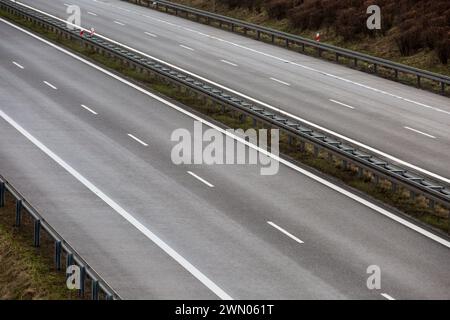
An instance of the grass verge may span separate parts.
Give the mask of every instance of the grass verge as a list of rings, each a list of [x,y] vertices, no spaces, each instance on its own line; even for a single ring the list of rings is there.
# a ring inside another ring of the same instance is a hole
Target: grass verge
[[[32,230],[32,224],[25,216],[21,227],[14,227],[15,217],[15,202],[11,196],[7,193],[5,206],[0,208],[0,300],[29,300],[33,299],[58,300],[79,299],[77,292],[68,290],[65,285],[66,280],[64,272],[59,272],[53,267],[52,250],[51,242],[46,239],[39,248],[33,247]]]

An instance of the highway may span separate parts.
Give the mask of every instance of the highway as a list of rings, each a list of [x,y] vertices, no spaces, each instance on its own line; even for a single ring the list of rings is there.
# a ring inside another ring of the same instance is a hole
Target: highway
[[[170,156],[173,145],[169,138],[175,129],[182,128],[192,131],[197,116],[94,65],[0,20],[0,171],[44,217],[124,299],[133,299],[450,299],[449,241],[438,237],[345,189],[327,181],[304,169],[283,162],[275,176],[260,176],[259,166],[237,165],[173,165]],[[372,264],[381,268],[381,289],[369,290],[366,285],[367,269]],[[221,129],[205,122],[205,127]]]
[[[95,27],[96,32],[149,55],[174,65],[261,103],[270,108],[279,109],[287,115],[306,121],[317,128],[409,168],[421,174],[427,174],[437,180],[450,184],[450,125],[450,99],[432,93],[403,85],[328,62],[267,44],[228,32],[118,0],[105,1],[101,0],[22,0],[27,4],[63,19],[68,16],[65,12],[67,5],[74,4],[81,6],[82,16],[81,25],[87,28]]]

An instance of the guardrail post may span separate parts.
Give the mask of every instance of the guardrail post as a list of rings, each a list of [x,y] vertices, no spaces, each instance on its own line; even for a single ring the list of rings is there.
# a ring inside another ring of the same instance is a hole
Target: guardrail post
[[[15,226],[18,227],[21,225],[21,217],[22,201],[21,199],[17,199],[16,202],[16,213]]]
[[[441,82],[441,91],[443,95],[445,92],[445,83],[443,82]]]
[[[417,78],[417,82],[418,88],[421,88],[421,78],[418,74]]]
[[[275,41],[275,37],[272,33],[271,38],[271,42],[274,43]]]
[[[73,260],[73,254],[71,253],[67,253],[66,264],[66,268],[68,268],[71,264],[72,266]]]
[[[34,247],[39,247],[40,245],[40,235],[41,223],[40,219],[36,219],[34,223]]]
[[[287,39],[285,40],[286,46],[288,49],[289,47],[289,39]]]
[[[354,67],[357,67],[358,65],[358,59],[356,58],[354,58]]]
[[[316,146],[314,146],[314,156],[317,157],[319,156],[319,148]]]
[[[4,207],[5,205],[5,182],[1,181],[0,184],[0,207]]]
[[[304,152],[305,150],[305,142],[301,140],[299,142],[299,150],[300,152]]]
[[[92,280],[91,285],[92,286],[91,291],[91,299],[94,300],[98,300],[99,292],[99,285],[98,280]]]
[[[357,174],[359,178],[363,177],[363,168],[362,167],[358,167],[358,174]]]
[[[342,165],[344,170],[347,170],[348,166],[348,164],[347,160],[343,159],[345,160],[342,160]]]
[[[234,32],[235,26],[232,22],[231,25],[231,31]]]
[[[393,70],[395,71],[395,79],[397,82],[398,78],[398,70],[397,69]]]
[[[391,187],[393,192],[396,192],[397,190],[397,184],[393,182],[391,182]]]
[[[85,291],[85,286],[86,274],[86,270],[85,266],[81,266],[80,269],[80,284],[79,295],[80,297],[84,297]]]
[[[57,271],[60,271],[61,269],[61,250],[62,244],[61,246],[61,241],[57,240],[55,242],[55,267]]]
[[[291,145],[293,144],[293,139],[291,135],[289,135],[288,138],[288,144]]]

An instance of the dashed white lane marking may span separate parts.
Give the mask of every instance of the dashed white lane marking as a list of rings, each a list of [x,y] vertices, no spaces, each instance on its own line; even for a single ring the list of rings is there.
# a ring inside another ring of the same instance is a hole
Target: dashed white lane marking
[[[338,104],[351,109],[355,109],[355,108],[351,106],[335,100],[331,99],[328,100],[334,103]]]
[[[85,105],[81,104],[81,108],[82,107],[88,111],[95,115],[98,115],[98,113],[93,110]]]
[[[393,297],[385,293],[381,293],[382,296],[388,300],[395,300]]]
[[[236,67],[239,66],[237,64],[230,62],[226,60],[221,60],[221,62],[222,62],[229,65]]]
[[[432,135],[425,133],[416,129],[414,129],[410,127],[405,126],[404,128],[411,131],[415,132],[428,137],[434,139],[436,139],[436,137]]]
[[[71,5],[64,3],[64,7],[65,6],[69,7]]]
[[[274,81],[282,84],[288,86],[290,86],[290,84],[288,83],[272,77],[270,79]]]
[[[97,16],[98,15],[92,12],[88,11],[87,13],[93,16]]]
[[[195,178],[208,186],[212,188],[213,187],[215,186],[204,179],[200,177],[194,173],[190,171],[188,171],[186,172]]]
[[[71,57],[76,60],[81,62],[100,72],[134,89],[139,92],[156,100],[189,117],[194,120],[198,121],[237,141],[256,150],[261,153],[306,176],[355,201],[379,213],[428,238],[450,249],[450,241],[444,239],[397,215],[392,213],[385,209],[341,187],[302,168],[251,143],[240,137],[235,135],[224,129],[188,111],[177,105],[166,100],[111,72],[67,50],[24,29],[9,22],[0,17],[0,21],[55,49]],[[2,112],[0,109],[0,117]]]
[[[147,35],[155,38],[158,36],[149,32],[143,32]]]
[[[57,87],[56,87],[50,83],[46,81],[43,81],[43,83],[44,83],[48,86],[55,90],[57,90]]]
[[[287,236],[297,242],[301,244],[305,243],[304,242],[298,238],[291,234],[289,232],[270,221],[267,221],[267,223]]]
[[[334,131],[323,127],[317,124],[292,114],[281,109],[232,89],[177,66],[121,43],[112,39],[99,34],[96,35],[115,44],[120,45],[127,49],[147,57],[190,75],[196,77],[200,80],[207,82],[220,88],[254,102],[304,123],[334,136],[378,154],[386,158],[425,174],[450,184],[450,179],[398,158],[394,156]],[[324,73],[318,70],[294,63],[287,60],[275,57],[273,58],[285,62],[287,62],[332,77],[381,93],[433,109],[434,107],[427,106],[417,102],[386,92],[376,89],[342,78],[329,74]],[[23,6],[36,11],[65,23],[89,32],[90,30],[77,25],[38,9],[17,1],[16,2]],[[160,20],[149,16],[146,17],[155,20]],[[219,41],[228,42],[224,40],[217,38]],[[98,3],[105,3],[98,1]]]
[[[136,141],[142,145],[147,147],[149,145],[143,141],[135,136],[131,134],[127,134],[128,136]]]
[[[196,51],[192,48],[184,45],[178,45],[183,48],[191,51]]]
[[[138,15],[143,16],[150,19],[168,24],[174,26],[178,28],[189,29],[189,31],[226,43],[270,58],[287,63],[327,76],[349,83],[353,84],[360,87],[395,98],[427,108],[450,115],[450,111],[443,110],[439,108],[431,106],[390,93],[383,90],[378,89],[344,78],[319,70],[297,63],[276,56],[234,43],[230,41],[206,34],[199,31],[190,29],[183,26],[174,24],[167,21],[152,17],[152,16],[142,14],[132,11],[134,13]],[[16,2],[26,7],[31,8],[47,15],[63,21],[63,19],[53,16],[47,13],[25,4],[18,1]],[[116,7],[112,5],[104,2],[98,1],[93,1],[101,4],[114,7]],[[106,37],[103,38],[107,39]]]
[[[102,200],[121,216],[125,219],[138,230],[159,247],[203,284],[220,298],[224,300],[233,300],[233,298],[224,291],[217,285],[182,256],[162,240],[122,207],[92,183],[56,154],[7,115],[0,109],[0,116],[13,127],[43,152],[58,164],[76,179]]]
[[[125,26],[125,24],[121,22],[117,21],[114,21],[114,23],[122,26]]]
[[[24,67],[18,63],[14,61],[12,61],[12,63],[21,69],[24,69]]]

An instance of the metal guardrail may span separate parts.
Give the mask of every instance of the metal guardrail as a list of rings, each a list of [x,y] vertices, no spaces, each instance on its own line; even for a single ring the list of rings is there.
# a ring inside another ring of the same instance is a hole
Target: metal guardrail
[[[410,74],[416,77],[418,87],[421,87],[421,79],[428,79],[439,83],[441,88],[441,93],[445,93],[446,87],[450,85],[450,77],[443,75],[412,67],[381,58],[327,44],[314,41],[310,39],[254,24],[217,14],[201,10],[184,5],[174,3],[169,1],[157,0],[121,0],[138,4],[159,10],[161,9],[168,13],[172,13],[178,16],[188,18],[190,14],[196,21],[200,22],[200,18],[203,18],[204,23],[209,24],[214,21],[218,22],[221,28],[224,24],[228,26],[229,30],[233,32],[240,28],[247,34],[248,31],[253,31],[257,40],[261,40],[263,35],[270,36],[272,44],[277,39],[282,40],[286,47],[294,44],[301,46],[303,52],[305,52],[305,45],[316,49],[319,56],[326,51],[335,54],[335,60],[339,62],[339,57],[344,57],[353,59],[353,64],[356,68],[358,61],[363,61],[373,65],[373,72],[377,74],[378,66],[390,69],[394,71],[394,78],[398,80],[398,73],[402,72],[406,74]]]
[[[57,233],[33,207],[4,177],[0,176],[0,208],[5,206],[6,191],[15,199],[15,227],[21,227],[23,214],[26,211],[33,220],[33,247],[39,247],[41,243],[41,230],[44,230],[53,240],[55,244],[54,251],[54,257],[55,269],[60,271],[62,267],[62,259],[64,252],[66,257],[66,267],[76,264],[80,267],[80,286],[79,293],[81,297],[84,297],[86,290],[86,280],[91,280],[91,300],[98,300],[101,292],[107,300],[120,300],[119,296],[97,273],[93,268],[89,266],[83,258],[77,253],[75,249],[68,244],[61,235]]]
[[[389,181],[394,192],[400,186],[409,191],[411,199],[419,195],[425,196],[430,208],[434,208],[436,202],[448,210],[450,206],[450,190],[448,186],[421,176],[397,165],[388,162],[365,151],[358,149],[351,145],[319,131],[312,129],[300,121],[294,120],[221,89],[151,58],[131,48],[125,48],[99,35],[89,36],[80,36],[80,29],[71,30],[67,27],[67,23],[61,19],[55,19],[46,14],[41,13],[8,0],[0,0],[0,7],[34,22],[70,39],[80,41],[85,47],[90,47],[96,51],[119,59],[135,69],[155,75],[179,87],[186,88],[223,106],[229,107],[253,118],[253,122],[260,121],[280,129],[290,137],[299,140],[301,149],[305,142],[314,146],[314,154],[318,155],[323,150],[341,160],[344,168],[356,167],[359,175],[363,175],[365,171],[370,173],[375,183],[381,183],[382,178]]]

